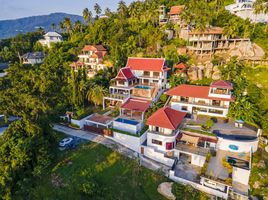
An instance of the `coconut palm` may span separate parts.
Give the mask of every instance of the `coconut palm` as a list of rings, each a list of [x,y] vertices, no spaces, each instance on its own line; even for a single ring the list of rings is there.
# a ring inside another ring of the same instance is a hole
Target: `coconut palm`
[[[103,87],[99,85],[93,85],[95,86],[91,87],[87,94],[87,97],[88,101],[93,102],[95,106],[100,105],[102,105],[104,96],[107,95],[108,91]]]
[[[89,24],[91,21],[92,16],[92,12],[87,9],[89,8],[85,8],[83,11],[83,16],[84,20],[86,23],[86,24],[90,25]]]
[[[78,20],[77,20],[74,25],[74,29],[77,31],[82,32],[82,23]]]
[[[97,20],[100,14],[101,14],[102,10],[99,4],[97,2],[94,6],[94,9],[96,13],[96,18]]]
[[[65,16],[63,23],[64,26],[66,30],[69,34],[71,33],[72,25],[70,18],[66,17]]]
[[[54,23],[52,23],[51,26],[52,31],[56,31],[56,24]]]

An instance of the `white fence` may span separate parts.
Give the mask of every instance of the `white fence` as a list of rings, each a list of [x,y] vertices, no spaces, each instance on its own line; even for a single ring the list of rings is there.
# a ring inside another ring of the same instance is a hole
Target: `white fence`
[[[79,126],[80,130],[81,129],[84,127],[86,119],[90,117],[91,115],[92,117],[92,114],[88,116],[79,120],[71,119],[71,123],[76,125]]]
[[[188,184],[197,189],[208,194],[210,194],[224,199],[228,199],[228,193],[226,193],[210,188],[209,188],[205,186],[188,180],[180,178],[180,177],[175,176],[175,172],[172,170],[170,170],[169,174],[169,178],[176,182],[183,184]]]

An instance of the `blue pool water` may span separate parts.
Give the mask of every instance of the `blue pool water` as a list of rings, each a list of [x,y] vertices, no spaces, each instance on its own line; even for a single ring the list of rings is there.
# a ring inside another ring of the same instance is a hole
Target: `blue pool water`
[[[148,90],[152,88],[148,86],[138,85],[139,86],[135,86],[135,88]]]
[[[114,121],[119,122],[132,125],[137,125],[139,122],[132,120],[125,119],[121,118],[118,118]]]

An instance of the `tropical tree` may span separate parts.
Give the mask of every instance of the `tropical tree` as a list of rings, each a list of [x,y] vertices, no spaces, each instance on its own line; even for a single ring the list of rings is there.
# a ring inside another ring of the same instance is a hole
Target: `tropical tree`
[[[71,33],[72,25],[70,18],[66,17],[65,16],[63,23],[64,26],[66,30],[69,34]]]
[[[74,27],[75,31],[79,31],[81,34],[82,31],[82,27],[83,29],[82,24],[79,20],[77,20],[74,25]]]
[[[97,2],[94,6],[94,10],[96,14],[96,19],[98,19],[100,14],[101,14],[102,10],[99,4]]]
[[[88,26],[90,24],[92,16],[92,12],[88,10],[90,9],[86,8],[83,10],[83,16],[84,20]]]
[[[87,98],[90,102],[94,103],[95,106],[100,105],[102,105],[104,96],[107,95],[108,91],[103,87],[99,85],[94,85],[94,86],[90,88],[87,94]]]
[[[128,9],[125,2],[122,0],[118,3],[118,7],[117,10],[119,15],[121,19],[125,19],[127,17],[128,11],[127,13]]]
[[[54,23],[52,23],[51,26],[52,31],[56,31],[56,24]]]

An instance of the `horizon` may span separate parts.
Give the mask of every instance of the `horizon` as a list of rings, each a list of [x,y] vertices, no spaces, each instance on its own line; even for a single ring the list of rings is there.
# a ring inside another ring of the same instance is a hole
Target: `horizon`
[[[77,0],[76,1],[70,0],[56,0],[58,1],[51,0],[47,0],[45,4],[42,6],[39,5],[44,2],[40,0],[29,0],[25,1],[17,0],[13,0],[12,2],[8,0],[0,0],[0,4],[3,5],[0,15],[0,21],[9,20],[13,20],[30,17],[37,16],[47,15],[55,13],[63,13],[82,16],[83,9],[87,8],[92,11],[93,15],[95,14],[94,10],[94,6],[97,2],[101,7],[103,12],[106,8],[110,8],[112,11],[116,10],[119,0],[109,0],[107,3],[107,0]],[[134,0],[125,0],[126,4],[130,3]]]

